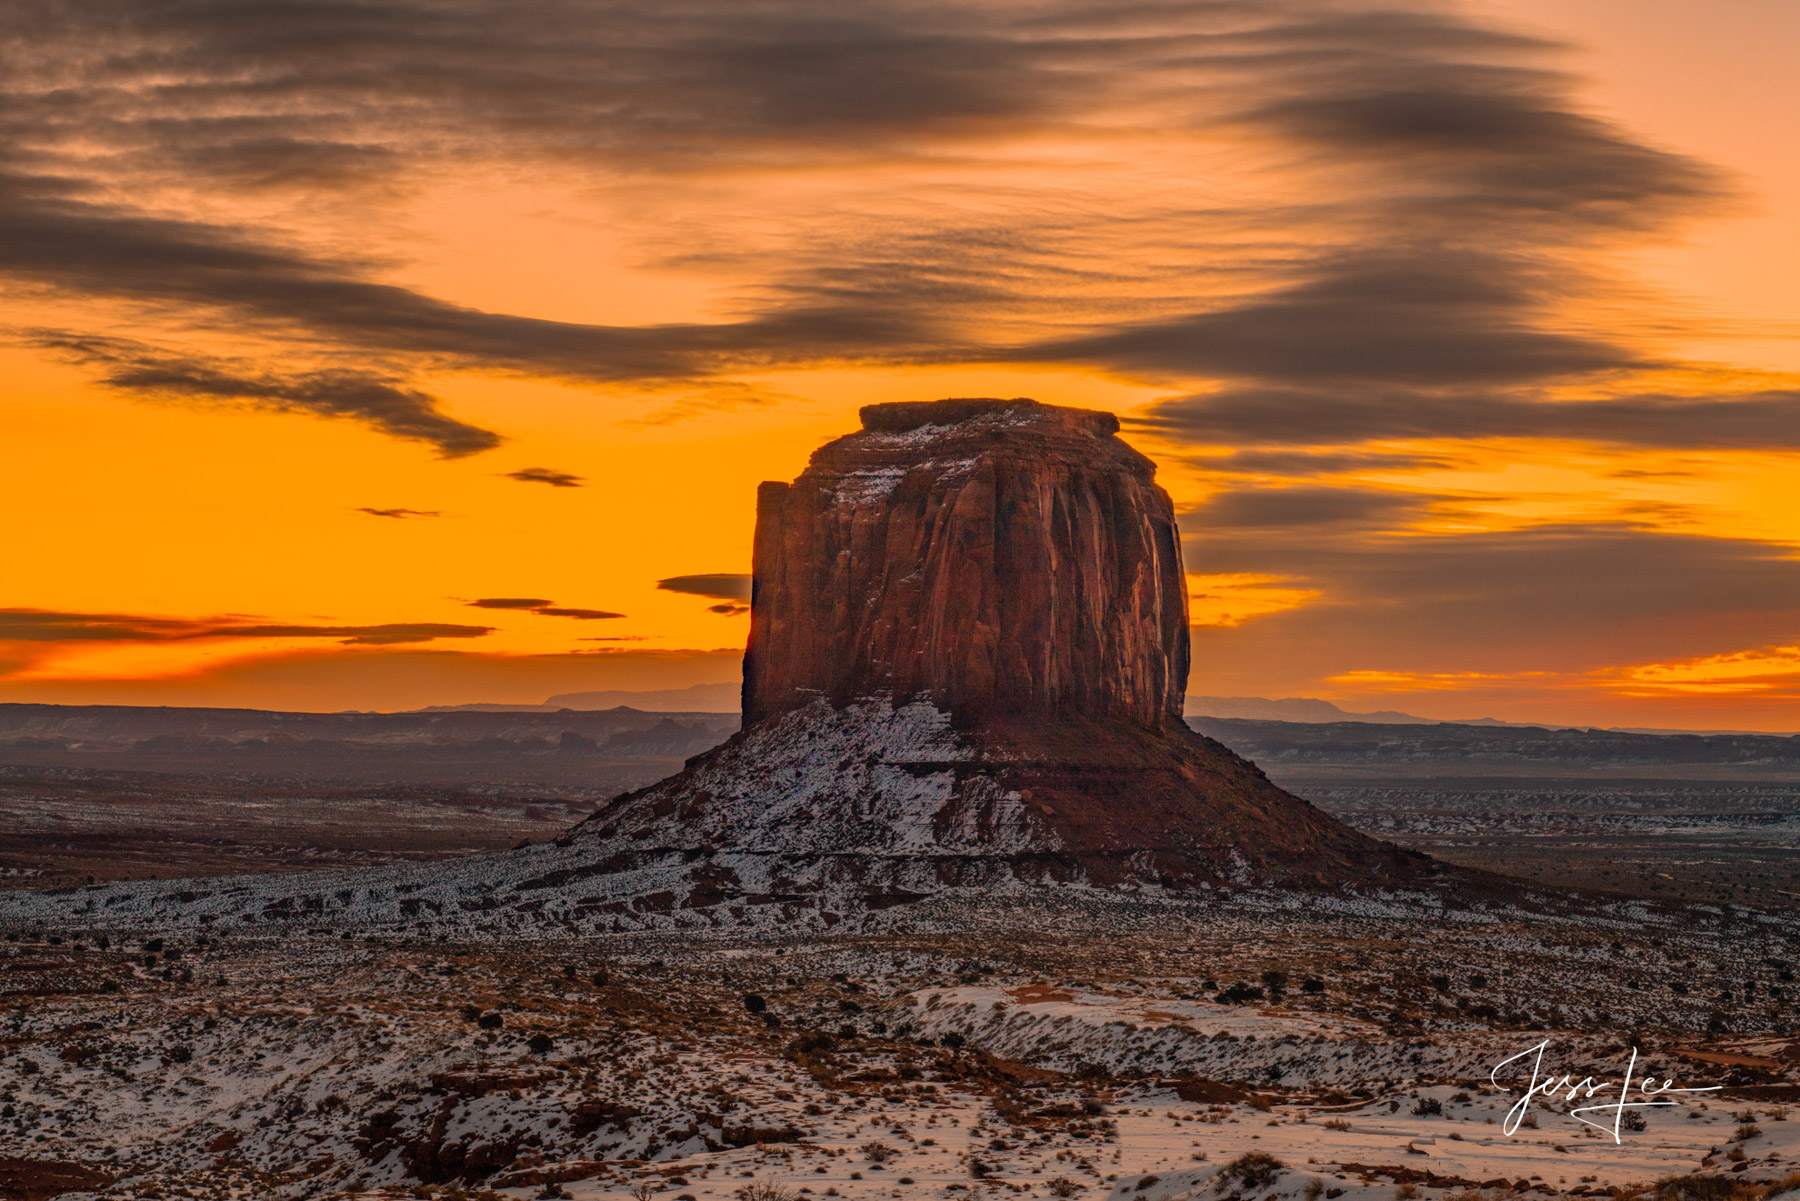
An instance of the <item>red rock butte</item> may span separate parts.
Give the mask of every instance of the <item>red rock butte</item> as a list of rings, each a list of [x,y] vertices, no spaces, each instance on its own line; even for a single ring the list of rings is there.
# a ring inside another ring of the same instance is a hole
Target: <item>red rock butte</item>
[[[1155,482],[1153,462],[1116,438],[1120,423],[1111,413],[1047,406],[1031,400],[970,399],[874,405],[861,410],[863,430],[823,446],[794,483],[765,482],[759,490],[753,577],[753,609],[743,688],[744,721],[749,725],[823,697],[839,705],[857,697],[928,698],[963,718],[1078,715],[1127,719],[1152,728],[1180,721],[1190,658],[1185,579],[1171,501]]]

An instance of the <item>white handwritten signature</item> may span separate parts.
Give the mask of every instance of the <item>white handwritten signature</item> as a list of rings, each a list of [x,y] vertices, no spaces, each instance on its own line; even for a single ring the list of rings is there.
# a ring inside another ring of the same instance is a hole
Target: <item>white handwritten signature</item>
[[[1562,1093],[1564,1102],[1593,1098],[1616,1087],[1612,1082],[1598,1083],[1590,1076],[1577,1082],[1570,1073],[1559,1077],[1542,1075],[1542,1058],[1550,1042],[1546,1040],[1501,1062],[1490,1071],[1490,1082],[1503,1093],[1513,1091],[1499,1084],[1498,1075],[1507,1065],[1532,1056],[1532,1076],[1525,1093],[1508,1111],[1502,1126],[1503,1133],[1509,1137],[1515,1134],[1535,1097],[1553,1098]],[[1619,1086],[1618,1099],[1610,1103],[1584,1106],[1567,1110],[1568,1114],[1587,1125],[1608,1132],[1618,1144],[1624,1111],[1676,1106],[1677,1101],[1654,1099],[1674,1093],[1690,1094],[1721,1091],[1722,1086],[1676,1088],[1673,1079],[1665,1078],[1659,1088],[1650,1074],[1634,1084],[1642,1100],[1631,1101],[1638,1050],[1633,1046],[1624,1081]],[[1611,1124],[1590,1120],[1585,1114],[1611,1113]]]

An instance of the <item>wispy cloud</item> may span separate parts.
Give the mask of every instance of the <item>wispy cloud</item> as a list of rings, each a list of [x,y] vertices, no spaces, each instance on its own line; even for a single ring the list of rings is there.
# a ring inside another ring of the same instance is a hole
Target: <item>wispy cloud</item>
[[[390,436],[431,444],[443,458],[456,458],[492,449],[504,441],[499,435],[445,415],[437,399],[394,378],[353,370],[325,370],[284,377],[213,359],[168,354],[128,340],[38,333],[35,344],[103,368],[98,382],[113,390],[157,399],[218,404],[238,403],[271,411],[302,412],[357,421]]]
[[[383,508],[358,506],[353,511],[375,517],[399,520],[421,518],[432,518],[442,516],[442,512],[437,510],[417,510],[405,508]]]
[[[23,608],[0,609],[0,642],[49,643],[116,643],[189,641],[211,639],[336,639],[348,645],[394,645],[481,637],[493,632],[493,627],[447,623],[407,622],[366,625],[349,625],[264,622],[242,617],[176,618],[110,613],[89,613]]]
[[[562,471],[538,467],[529,467],[506,473],[505,477],[521,482],[540,483],[557,488],[573,488],[582,486],[585,482],[584,477]]]
[[[550,599],[498,597],[478,599],[467,603],[474,607],[489,609],[531,612],[535,614],[581,620],[604,620],[622,618],[624,614],[598,609],[560,606]]]
[[[657,588],[664,590],[725,600],[747,602],[751,597],[751,577],[744,573],[715,573],[675,576],[657,581]]]

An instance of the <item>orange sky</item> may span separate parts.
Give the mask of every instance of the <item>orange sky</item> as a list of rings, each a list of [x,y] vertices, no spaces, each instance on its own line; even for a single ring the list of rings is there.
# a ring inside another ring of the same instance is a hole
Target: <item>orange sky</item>
[[[748,623],[729,578],[747,571],[756,482],[791,476],[870,401],[1014,394],[1119,411],[1177,500],[1194,585],[1196,695],[1325,696],[1348,708],[1636,726],[1800,730],[1800,352],[1800,177],[1783,123],[1800,96],[1783,56],[1800,34],[1800,9],[1770,0],[1498,0],[1478,6],[1197,3],[1091,10],[1075,4],[694,4],[683,21],[628,3],[552,3],[525,29],[500,5],[294,5],[250,20],[116,10],[94,1],[0,19],[7,150],[0,152],[0,370],[9,551],[0,589],[0,700],[393,708],[731,680]]]

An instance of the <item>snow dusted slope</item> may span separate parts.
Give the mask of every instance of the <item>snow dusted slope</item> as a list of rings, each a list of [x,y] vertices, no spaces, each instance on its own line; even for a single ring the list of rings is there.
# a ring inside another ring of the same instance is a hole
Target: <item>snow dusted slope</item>
[[[241,929],[269,926],[404,928],[456,936],[504,932],[577,933],[649,928],[702,928],[718,925],[832,927],[846,913],[881,910],[938,893],[1016,887],[1014,860],[1054,855],[1059,844],[1038,815],[983,770],[942,711],[922,702],[895,708],[878,699],[837,710],[821,702],[744,732],[671,779],[619,798],[554,844],[433,863],[345,871],[201,880],[145,881],[34,893],[0,893],[0,921],[43,919],[58,925]]]

